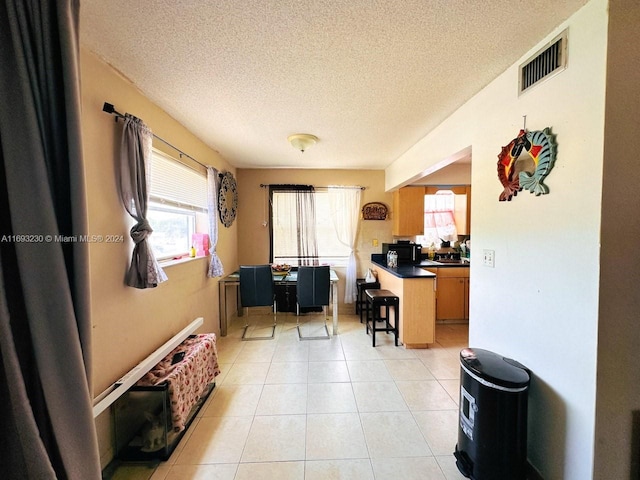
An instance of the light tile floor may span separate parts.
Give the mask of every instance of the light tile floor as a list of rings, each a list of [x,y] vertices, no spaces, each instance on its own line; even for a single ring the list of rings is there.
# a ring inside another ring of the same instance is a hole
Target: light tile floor
[[[243,319],[233,318],[227,337],[218,338],[219,363],[222,371],[214,391],[169,460],[155,465],[123,464],[114,472],[113,479],[154,480],[237,480],[252,479],[304,480],[359,479],[448,480],[465,478],[457,471],[452,453],[457,441],[459,374],[459,351],[468,343],[468,326],[464,324],[436,325],[436,345],[426,350],[408,350],[393,345],[393,335],[378,334],[375,349],[357,315],[339,315],[339,334],[328,340],[299,341],[295,327],[296,317],[290,314],[279,314],[275,340],[241,341]],[[321,324],[321,315],[310,314],[302,318],[309,323],[305,328],[309,334]],[[250,315],[250,324],[268,323],[271,316]]]

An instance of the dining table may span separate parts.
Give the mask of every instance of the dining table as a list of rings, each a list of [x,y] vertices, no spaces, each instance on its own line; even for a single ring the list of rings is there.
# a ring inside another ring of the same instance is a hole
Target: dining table
[[[229,288],[235,288],[236,292],[236,300],[237,316],[243,316],[239,287],[240,283],[239,270],[219,279],[219,304],[220,336],[226,336],[228,327],[227,303],[227,293]],[[332,314],[332,335],[338,335],[338,276],[334,270],[330,268],[330,282],[331,286],[330,293],[330,302]],[[273,272],[273,282],[277,285],[291,285],[295,286],[297,282],[297,270],[293,269],[287,272]]]

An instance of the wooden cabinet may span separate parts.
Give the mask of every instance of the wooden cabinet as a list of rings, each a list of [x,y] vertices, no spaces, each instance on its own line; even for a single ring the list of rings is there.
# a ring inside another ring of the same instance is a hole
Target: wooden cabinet
[[[464,279],[465,281],[465,285],[464,298],[465,302],[464,319],[468,320],[469,318],[469,295],[470,279],[468,276]]]
[[[438,320],[461,319],[465,318],[465,279],[462,277],[443,277],[438,280],[436,299],[436,315]]]
[[[465,267],[450,267],[446,268],[430,268],[429,270],[437,274],[436,287],[436,319],[439,321],[468,320],[469,316],[469,268]]]
[[[424,232],[424,197],[425,191],[424,187],[405,187],[393,192],[393,210],[392,214],[393,222],[393,236],[407,236],[422,235]]]

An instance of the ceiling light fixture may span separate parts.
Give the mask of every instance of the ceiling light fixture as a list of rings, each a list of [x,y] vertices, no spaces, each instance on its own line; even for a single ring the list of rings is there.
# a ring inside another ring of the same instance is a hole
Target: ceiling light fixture
[[[288,140],[294,148],[303,152],[307,149],[315,144],[319,140],[316,136],[309,134],[295,134],[289,136]]]

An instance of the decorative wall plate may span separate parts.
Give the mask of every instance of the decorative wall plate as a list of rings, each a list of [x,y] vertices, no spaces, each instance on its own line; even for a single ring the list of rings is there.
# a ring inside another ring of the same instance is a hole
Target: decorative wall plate
[[[221,221],[225,227],[230,227],[235,219],[236,215],[238,199],[237,188],[237,183],[231,172],[226,172],[220,175],[221,179],[218,195],[218,208]]]
[[[548,187],[542,182],[555,164],[557,146],[555,136],[551,132],[551,126],[541,131],[528,131],[521,129],[517,137],[507,145],[503,147],[498,157],[497,169],[499,179],[504,188],[499,197],[499,201],[510,201],[519,191],[526,189],[537,196],[549,193]]]
[[[387,207],[385,204],[378,202],[371,202],[364,205],[362,209],[363,217],[364,220],[385,220],[387,216]]]

